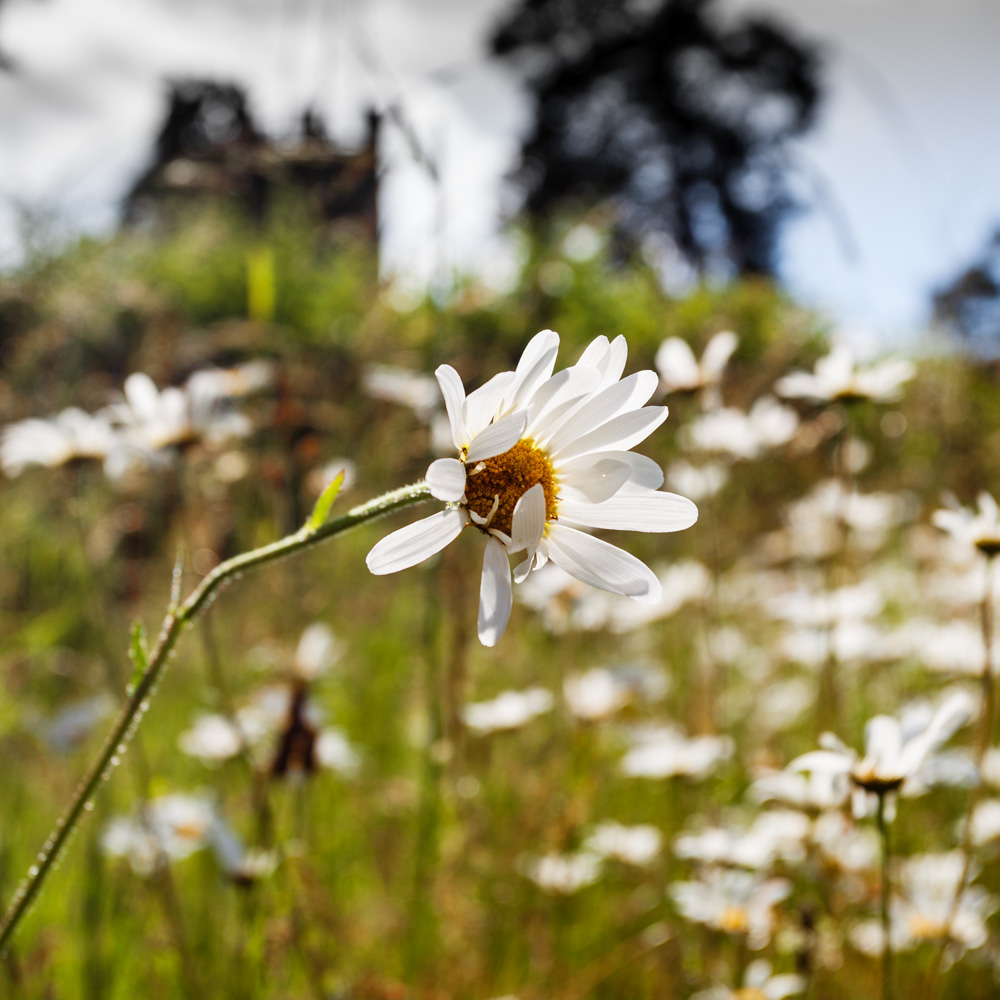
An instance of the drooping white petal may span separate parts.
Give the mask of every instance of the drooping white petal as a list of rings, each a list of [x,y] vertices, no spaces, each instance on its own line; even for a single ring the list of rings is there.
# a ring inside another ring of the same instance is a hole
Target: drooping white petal
[[[466,462],[471,463],[482,461],[504,453],[515,445],[522,437],[527,421],[527,412],[517,411],[506,416],[485,428],[470,442]]]
[[[560,470],[558,493],[561,500],[574,500],[592,504],[596,504],[609,499],[630,479],[631,467],[624,462],[605,457],[605,453],[599,453],[595,456],[585,456],[570,463]]]
[[[502,404],[502,412],[506,413],[511,411],[543,381],[551,374],[559,344],[558,334],[550,330],[543,330],[534,336],[525,348],[517,364],[515,377],[504,396]],[[529,382],[530,386],[526,394],[521,391]]]
[[[697,521],[698,513],[696,505],[687,498],[669,492],[648,491],[638,494],[613,497],[601,503],[581,503],[570,500],[562,500],[559,504],[559,521],[588,527],[649,532],[670,532],[685,529]]]
[[[532,555],[540,540],[545,527],[546,517],[545,495],[540,482],[527,491],[518,499],[512,515],[511,546],[512,551],[526,550]]]
[[[442,364],[434,371],[443,395],[448,415],[454,444],[457,449],[462,450],[469,442],[463,416],[463,406],[466,398],[463,382],[455,369],[446,364]]]
[[[557,522],[549,522],[546,538],[550,560],[582,582],[604,590],[629,596],[651,603],[658,601],[661,595],[661,585],[654,573],[637,558],[609,543]]]
[[[367,555],[366,563],[372,574],[383,575],[396,572],[417,565],[442,549],[458,536],[466,523],[466,514],[460,510],[450,509],[437,513],[389,534],[378,542]]]
[[[445,502],[456,502],[461,500],[465,492],[466,478],[466,470],[462,462],[452,458],[444,458],[433,461],[428,468],[425,478],[434,497]]]
[[[668,408],[656,406],[635,410],[620,414],[588,434],[573,440],[559,451],[554,450],[550,453],[555,461],[566,462],[573,458],[598,451],[615,450],[628,450],[643,440],[667,418]]]
[[[623,412],[637,410],[645,404],[656,389],[659,380],[653,371],[640,371],[587,399],[585,403],[567,417],[559,427],[554,429],[545,436],[549,450],[555,454],[572,441],[591,432]]]
[[[468,395],[464,404],[463,411],[465,428],[470,440],[486,428],[493,419],[506,392],[515,378],[515,372],[506,371],[498,374]]]
[[[482,645],[493,647],[503,635],[510,616],[512,601],[511,574],[507,554],[504,546],[496,537],[491,537],[488,541],[484,557],[483,572],[481,582],[478,624],[478,634]]]

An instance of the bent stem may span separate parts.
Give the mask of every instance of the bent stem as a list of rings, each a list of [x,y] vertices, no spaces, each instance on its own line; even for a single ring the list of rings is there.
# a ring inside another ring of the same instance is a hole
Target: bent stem
[[[147,657],[141,673],[129,687],[127,700],[99,752],[67,809],[50,834],[0,922],[0,955],[37,895],[103,779],[109,775],[141,721],[160,675],[182,632],[200,613],[224,584],[245,571],[294,554],[360,524],[430,499],[429,487],[421,482],[385,494],[324,523],[316,523],[316,517],[311,517],[301,529],[273,543],[229,559],[213,569],[181,605],[173,596],[154,647]]]

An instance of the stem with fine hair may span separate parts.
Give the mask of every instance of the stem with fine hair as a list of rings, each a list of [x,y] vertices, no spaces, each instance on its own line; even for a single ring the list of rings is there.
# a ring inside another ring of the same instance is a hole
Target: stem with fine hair
[[[216,566],[181,605],[172,599],[155,645],[146,658],[141,673],[129,689],[129,696],[98,754],[65,812],[46,841],[0,922],[0,955],[4,951],[11,937],[27,912],[103,779],[117,763],[146,710],[157,681],[184,628],[194,620],[224,584],[243,572],[296,553],[358,525],[431,498],[428,486],[421,482],[385,494],[324,523],[316,523],[315,515],[299,530],[273,543],[234,557]]]
[[[883,940],[882,955],[882,992],[883,1000],[892,1000],[893,995],[892,978],[892,955],[890,909],[890,871],[891,849],[889,827],[885,814],[886,792],[880,791],[877,796],[877,822],[882,848],[880,914]]]

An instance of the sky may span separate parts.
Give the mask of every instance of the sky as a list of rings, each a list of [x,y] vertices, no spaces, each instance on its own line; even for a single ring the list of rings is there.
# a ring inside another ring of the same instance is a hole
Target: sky
[[[441,183],[435,186],[398,129],[384,130],[381,198],[383,267],[417,286],[443,266],[472,268],[498,284],[516,263],[512,246],[501,234],[502,213],[509,202],[503,183],[530,120],[530,104],[514,72],[483,58],[484,38],[508,3],[503,0],[7,0],[0,7],[0,42],[17,63],[17,73],[0,76],[0,266],[15,265],[21,251],[19,219],[25,210],[55,220],[65,231],[107,232],[115,226],[121,196],[145,165],[163,110],[165,79],[204,75],[246,84],[255,113],[270,132],[287,134],[305,105],[316,106],[339,142],[359,142],[366,106],[398,107],[439,169]],[[781,250],[780,277],[798,300],[823,311],[844,329],[889,344],[907,338],[926,321],[930,290],[971,259],[1000,219],[1000,136],[990,95],[1000,93],[1000,6],[992,0],[719,0],[723,17],[768,12],[820,47],[828,93],[817,127],[795,146],[796,186],[807,206],[786,228]]]

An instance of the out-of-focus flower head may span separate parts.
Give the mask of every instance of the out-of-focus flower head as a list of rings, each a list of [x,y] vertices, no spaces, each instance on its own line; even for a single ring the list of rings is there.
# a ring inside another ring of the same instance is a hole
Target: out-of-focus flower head
[[[523,873],[542,890],[559,895],[570,895],[596,882],[601,876],[601,858],[587,850],[573,854],[550,853],[540,857],[523,859],[521,866]]]
[[[77,461],[106,461],[121,443],[109,420],[100,414],[93,415],[73,406],[48,419],[31,418],[6,426],[0,435],[0,467],[6,475],[12,478],[18,476],[30,465],[54,468]]]
[[[735,936],[745,937],[749,947],[756,950],[765,947],[771,938],[775,918],[774,907],[789,895],[792,885],[784,878],[765,878],[759,874],[738,869],[707,869],[695,880],[671,883],[670,894],[682,916],[687,919]]]
[[[947,943],[953,960],[967,951],[982,947],[988,939],[987,919],[997,910],[997,899],[978,886],[962,885],[967,875],[964,855],[959,851],[910,856],[900,862],[899,891],[893,897],[890,905],[891,921],[890,939],[894,951],[908,951],[925,942]],[[859,923],[852,931],[851,942],[861,951],[873,955],[881,953],[883,942],[881,925],[875,921]],[[962,890],[955,906],[960,886]]]
[[[660,388],[667,393],[679,391],[701,391],[701,401],[704,408],[719,406],[718,387],[726,365],[738,345],[738,336],[731,331],[725,330],[717,333],[709,340],[699,361],[686,341],[677,337],[664,339],[656,353],[655,364],[660,377]]]
[[[435,414],[444,411],[437,381],[429,375],[390,365],[374,364],[367,366],[362,375],[362,385],[365,392],[373,398],[407,406],[413,410],[417,417],[428,424]]]
[[[174,793],[151,799],[134,817],[118,817],[110,821],[102,836],[102,848],[111,856],[126,857],[136,874],[149,875],[167,862],[184,858],[207,845],[212,827],[216,819],[215,805],[208,797]]]
[[[841,808],[846,804],[847,790],[834,774],[825,771],[805,772],[786,769],[782,770],[763,770],[757,772],[749,790],[750,795],[760,802],[773,801],[790,808],[812,813]]]
[[[638,777],[661,778],[679,776],[702,778],[711,773],[719,763],[730,758],[733,751],[733,741],[727,736],[700,736],[688,738],[672,726],[656,726],[633,729],[630,735],[632,746],[621,761],[621,768],[626,775]]]
[[[900,398],[904,385],[914,377],[916,369],[912,362],[904,359],[890,359],[866,365],[859,365],[851,348],[842,342],[834,346],[829,354],[817,361],[813,372],[795,371],[779,380],[775,387],[778,394],[787,398],[807,398],[826,402],[841,401],[846,402],[859,400],[890,401]]]
[[[695,466],[683,460],[679,460],[670,464],[666,471],[666,480],[673,489],[697,502],[712,498],[725,486],[729,479],[729,470],[725,465],[718,463],[707,463]]]
[[[464,706],[462,713],[463,720],[466,726],[481,734],[519,729],[533,719],[551,710],[554,703],[552,692],[546,689],[536,687],[520,691],[509,690],[488,701],[470,703]]]
[[[656,700],[666,693],[666,679],[664,675],[647,667],[632,666],[612,668],[596,667],[582,673],[573,674],[566,677],[563,684],[564,696],[571,713],[577,718],[586,721],[594,721],[606,718],[639,700]]]
[[[741,987],[735,989],[725,986],[716,986],[693,994],[690,1000],[781,1000],[804,992],[808,986],[805,978],[796,974],[787,974],[773,975],[771,965],[766,959],[758,959],[748,965],[744,974]]]
[[[733,460],[753,460],[759,458],[768,451],[790,442],[798,430],[799,419],[795,411],[769,396],[762,396],[755,401],[747,413],[730,407],[704,413],[681,430],[681,440],[686,448],[727,457]]]
[[[711,827],[695,833],[684,833],[677,837],[674,844],[674,852],[677,857],[706,864],[725,865],[756,870],[768,870],[778,859],[795,863],[805,858],[805,842],[811,827],[810,818],[801,812],[789,810],[763,812],[749,827]]]
[[[583,843],[584,850],[606,859],[613,859],[630,865],[643,866],[650,864],[660,852],[662,845],[662,835],[657,827],[645,824],[627,826],[613,821],[599,823]]]
[[[856,816],[871,814],[877,796],[886,796],[886,816],[891,819],[894,815],[894,793],[907,791],[907,783],[918,788],[926,787],[921,772],[933,764],[933,755],[957,730],[971,719],[974,713],[974,701],[966,691],[958,690],[947,696],[935,710],[925,703],[917,703],[906,708],[900,718],[882,715],[871,718],[865,727],[865,754],[860,756],[831,733],[824,733],[820,742],[824,749],[804,754],[789,765],[792,769],[815,772],[824,771],[833,776],[837,776],[854,787],[853,804]]]
[[[169,387],[160,391],[150,377],[143,373],[134,373],[124,380],[124,399],[113,403],[103,412],[118,429],[127,448],[116,450],[117,461],[114,471],[121,472],[135,462],[162,464],[164,450],[184,447],[201,441],[213,447],[249,434],[251,427],[247,416],[227,409],[224,405],[226,398],[217,394],[218,387],[209,381],[207,372],[200,372],[205,377],[197,382],[193,391],[188,387]]]
[[[950,496],[946,498],[947,506],[935,512],[933,516],[933,523],[963,544],[973,547],[988,557],[996,556],[1000,551],[1000,508],[994,498],[988,492],[982,491],[977,498],[977,511],[962,507]]]

